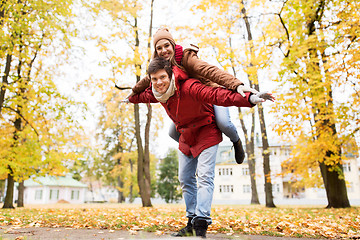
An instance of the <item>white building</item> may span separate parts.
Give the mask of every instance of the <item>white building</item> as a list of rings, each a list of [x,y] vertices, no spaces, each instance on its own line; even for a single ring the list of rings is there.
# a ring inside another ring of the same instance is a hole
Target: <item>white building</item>
[[[213,203],[224,204],[250,204],[251,200],[251,185],[249,173],[249,167],[247,159],[240,165],[235,162],[232,145],[223,143],[219,145],[215,169],[214,194]],[[325,189],[311,188],[294,188],[293,183],[289,177],[284,177],[277,175],[282,172],[281,163],[287,159],[291,155],[290,146],[277,144],[279,145],[270,144],[270,160],[271,174],[274,202],[276,204],[327,204],[327,201]],[[355,156],[351,156],[351,160],[347,161],[344,165],[344,170],[347,187],[348,196],[350,204],[360,205],[360,161]],[[256,164],[255,169],[257,190],[260,203],[264,204],[265,200],[263,165],[261,151],[261,147],[256,147],[255,154]]]
[[[24,204],[45,204],[61,202],[76,203],[85,203],[85,196],[87,188],[87,185],[80,182],[76,180],[69,176],[62,176],[58,177],[52,176],[46,177],[39,177],[35,179],[31,179],[24,181],[25,188],[24,193]],[[17,195],[17,191],[13,192]],[[16,195],[14,199],[18,199]]]

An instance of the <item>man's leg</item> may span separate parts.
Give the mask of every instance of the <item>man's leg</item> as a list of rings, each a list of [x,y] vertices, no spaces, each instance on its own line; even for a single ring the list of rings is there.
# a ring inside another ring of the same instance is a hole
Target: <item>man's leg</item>
[[[197,158],[193,158],[192,156],[187,156],[181,152],[179,150],[179,180],[186,206],[186,216],[189,217],[195,217],[195,210],[197,202],[197,191],[198,191],[197,187],[196,174]]]
[[[196,212],[195,210],[196,216],[193,220],[193,227],[195,231],[196,236],[206,238],[206,232],[208,227],[212,222],[210,215],[214,188],[215,166],[216,155],[218,147],[217,145],[211,147],[204,150],[198,157],[198,165],[197,169],[198,183],[198,194]]]
[[[188,222],[186,226],[178,231],[177,233],[173,234],[173,236],[178,237],[187,236],[191,236],[194,234],[192,220],[195,216],[195,212],[197,200],[197,187],[196,174],[197,158],[193,158],[192,156],[187,156],[180,151],[179,152],[179,179],[183,194],[186,206],[186,217],[188,218]]]
[[[216,156],[218,145],[215,145],[204,150],[198,157],[198,164],[197,169],[198,183],[197,200],[197,204],[195,212],[196,218],[205,219],[209,225],[212,222],[210,217],[211,207],[213,196],[214,187],[215,167]]]

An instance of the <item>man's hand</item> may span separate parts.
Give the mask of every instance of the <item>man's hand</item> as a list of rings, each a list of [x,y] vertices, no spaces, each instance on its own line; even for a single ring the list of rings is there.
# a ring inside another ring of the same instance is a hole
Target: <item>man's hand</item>
[[[274,98],[271,93],[262,92],[255,94],[251,95],[249,99],[250,103],[255,104],[262,103],[260,102],[265,102],[267,100],[273,101],[275,100],[275,96]]]
[[[250,92],[256,94],[258,93],[258,91],[252,88],[251,88],[248,86],[243,85],[239,85],[237,88],[237,92],[243,96],[244,97],[246,96],[244,92]]]

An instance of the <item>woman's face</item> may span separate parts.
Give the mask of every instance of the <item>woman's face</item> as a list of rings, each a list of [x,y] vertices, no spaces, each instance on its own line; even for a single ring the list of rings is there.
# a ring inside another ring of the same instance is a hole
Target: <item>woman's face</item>
[[[161,57],[165,58],[166,60],[170,60],[171,58],[174,54],[174,50],[172,45],[169,40],[165,39],[160,39],[156,44],[155,49],[157,53],[158,56]]]

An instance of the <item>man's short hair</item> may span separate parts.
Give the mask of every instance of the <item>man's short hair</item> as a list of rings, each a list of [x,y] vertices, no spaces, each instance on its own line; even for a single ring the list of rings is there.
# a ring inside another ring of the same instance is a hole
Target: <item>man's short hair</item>
[[[164,58],[163,58],[159,57],[161,58],[156,58],[151,61],[148,67],[148,74],[151,79],[150,74],[152,74],[157,72],[160,70],[165,69],[169,77],[170,78],[171,78],[173,73],[172,70],[171,63],[167,60]]]

